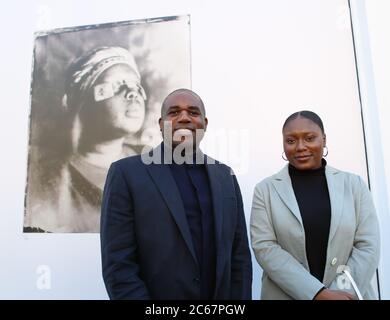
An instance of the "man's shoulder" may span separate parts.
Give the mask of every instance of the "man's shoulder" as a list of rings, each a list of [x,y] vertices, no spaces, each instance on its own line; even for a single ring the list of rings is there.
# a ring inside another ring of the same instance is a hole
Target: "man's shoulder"
[[[211,166],[215,166],[220,172],[224,174],[235,175],[235,174],[232,168],[224,163],[211,157],[207,155],[205,155],[205,157],[206,165]]]
[[[113,163],[114,166],[121,168],[135,167],[144,165],[143,161],[142,163],[141,155],[134,155],[132,156],[126,157],[118,160]]]

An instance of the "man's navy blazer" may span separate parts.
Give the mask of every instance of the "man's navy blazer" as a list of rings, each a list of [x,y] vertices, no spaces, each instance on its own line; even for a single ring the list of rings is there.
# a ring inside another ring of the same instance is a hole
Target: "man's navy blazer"
[[[108,173],[103,196],[101,222],[101,245],[103,276],[110,299],[200,299],[200,268],[197,261],[183,203],[177,186],[168,165],[155,163],[145,164],[141,156],[133,156],[118,161],[112,164]],[[216,284],[213,299],[251,299],[252,267],[241,194],[236,178],[229,167],[206,156],[207,163],[214,162],[214,164],[206,164],[211,189],[214,214],[216,245]]]

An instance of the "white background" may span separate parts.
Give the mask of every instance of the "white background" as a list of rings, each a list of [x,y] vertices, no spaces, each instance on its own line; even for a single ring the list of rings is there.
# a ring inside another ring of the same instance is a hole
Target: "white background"
[[[192,87],[204,100],[209,120],[209,131],[204,142],[204,151],[230,164],[236,172],[242,190],[246,214],[249,219],[253,188],[257,182],[280,169],[286,163],[281,159],[282,149],[281,127],[285,118],[293,112],[303,109],[313,110],[322,117],[327,135],[329,152],[328,163],[340,169],[356,173],[367,179],[363,133],[348,7],[345,0],[305,0],[179,1],[132,1],[124,0],[98,1],[94,0],[42,1],[14,0],[1,10],[1,56],[3,72],[1,79],[2,104],[0,108],[2,152],[0,159],[0,262],[0,299],[107,299],[101,275],[99,234],[22,234],[23,207],[26,173],[29,111],[30,107],[29,95],[32,63],[33,33],[38,30],[128,20],[187,14],[191,14]],[[51,272],[51,290],[39,289],[37,267],[47,265]],[[258,299],[260,290],[260,270],[254,258],[253,298]],[[386,155],[389,160],[389,148]]]
[[[381,231],[381,257],[379,268],[380,291],[382,299],[390,299],[390,235],[388,231],[390,227],[390,146],[389,142],[390,136],[389,122],[390,118],[390,93],[389,89],[390,79],[390,44],[389,40],[390,22],[388,18],[390,11],[390,2],[386,0],[353,0],[352,11],[359,75],[367,151],[368,165],[372,195],[377,209]]]

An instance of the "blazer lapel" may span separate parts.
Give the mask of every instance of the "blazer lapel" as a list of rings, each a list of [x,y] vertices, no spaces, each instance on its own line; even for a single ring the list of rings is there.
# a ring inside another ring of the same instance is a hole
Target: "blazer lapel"
[[[272,182],[278,194],[282,200],[302,225],[303,225],[301,216],[298,204],[296,200],[295,196],[290,177],[288,173],[288,165],[286,165],[280,172],[276,174]]]
[[[331,206],[331,222],[329,235],[329,239],[328,244],[334,236],[340,221],[342,213],[343,205],[344,183],[343,177],[337,169],[327,166],[325,172],[328,185],[329,194]]]
[[[178,189],[170,170],[169,166],[164,164],[156,164],[152,163],[152,164],[146,166],[154,182],[158,188],[170,211],[182,235],[185,242],[191,253],[195,262],[198,264],[197,258],[196,257],[191,235],[186,215],[183,203]]]

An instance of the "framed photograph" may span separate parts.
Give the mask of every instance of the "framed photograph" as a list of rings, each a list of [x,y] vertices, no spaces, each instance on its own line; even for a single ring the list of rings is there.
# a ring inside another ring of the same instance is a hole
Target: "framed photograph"
[[[34,46],[31,91],[31,104],[27,177],[25,201],[24,232],[75,233],[97,233],[100,227],[100,207],[106,175],[111,163],[121,158],[139,154],[157,145],[161,140],[161,134],[158,126],[161,104],[166,95],[177,88],[191,88],[190,59],[190,16],[173,16],[169,17],[58,29],[36,33]]]

